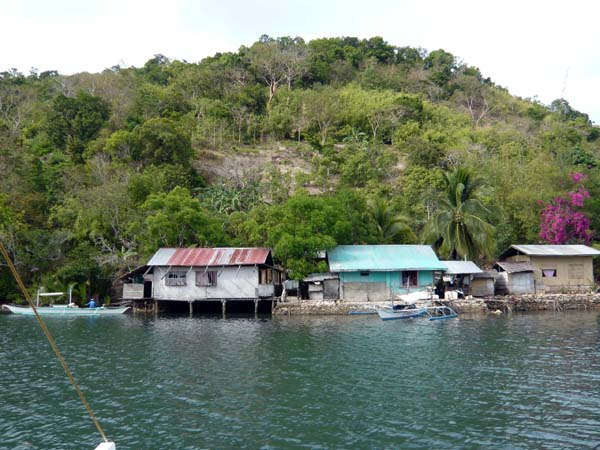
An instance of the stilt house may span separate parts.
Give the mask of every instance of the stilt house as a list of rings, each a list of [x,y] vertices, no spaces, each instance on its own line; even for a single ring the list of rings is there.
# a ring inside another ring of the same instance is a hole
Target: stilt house
[[[274,266],[270,248],[160,248],[147,264],[143,277],[145,284],[144,290],[149,293],[152,299],[162,301],[181,301],[192,302],[202,300],[247,300],[268,299],[281,295],[282,271]]]

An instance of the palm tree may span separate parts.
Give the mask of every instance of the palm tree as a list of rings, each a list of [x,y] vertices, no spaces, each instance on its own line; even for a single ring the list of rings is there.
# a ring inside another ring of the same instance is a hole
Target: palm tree
[[[382,244],[389,244],[409,241],[416,242],[416,236],[407,224],[408,218],[395,212],[390,203],[381,198],[377,198],[368,203],[368,212],[375,227],[375,231],[378,242]]]
[[[445,188],[443,194],[438,202],[438,209],[426,225],[423,231],[424,241],[432,243],[444,257],[452,259],[471,259],[491,256],[494,245],[494,236],[495,228],[485,220],[491,211],[478,199],[478,190],[484,183],[467,169],[459,167],[452,172],[445,172]]]

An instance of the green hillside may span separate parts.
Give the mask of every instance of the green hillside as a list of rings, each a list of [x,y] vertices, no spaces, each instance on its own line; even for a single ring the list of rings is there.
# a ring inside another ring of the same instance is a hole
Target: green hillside
[[[254,45],[192,63],[156,56],[140,68],[113,67],[101,73],[64,76],[52,71],[25,75],[15,71],[0,73],[0,235],[29,286],[56,289],[75,282],[81,293],[105,295],[115,277],[142,263],[160,246],[271,246],[278,261],[296,278],[322,268],[313,262],[317,251],[340,244],[424,242],[435,246],[442,256],[490,261],[511,243],[592,241],[599,222],[600,177],[596,168],[600,155],[600,129],[561,98],[548,105],[516,97],[447,51],[393,46],[378,37],[365,40],[350,37],[317,39],[306,43],[300,38],[262,36]],[[16,295],[15,285],[3,265],[0,274],[0,289],[6,299]]]

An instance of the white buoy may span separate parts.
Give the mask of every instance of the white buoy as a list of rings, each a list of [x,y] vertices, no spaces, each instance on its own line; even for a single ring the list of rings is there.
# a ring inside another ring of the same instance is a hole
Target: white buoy
[[[114,443],[112,442],[104,442],[97,446],[95,450],[116,450],[116,447]]]

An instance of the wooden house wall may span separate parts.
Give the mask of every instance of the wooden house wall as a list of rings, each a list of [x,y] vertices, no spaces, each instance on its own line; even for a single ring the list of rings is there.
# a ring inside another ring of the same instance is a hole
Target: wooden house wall
[[[144,283],[123,283],[122,288],[122,294],[121,299],[129,299],[136,300],[144,298]]]
[[[209,269],[218,271],[217,286],[196,286],[196,272],[204,272],[204,268],[191,268],[187,267],[173,268],[169,270],[180,270],[186,272],[186,284],[182,286],[166,286],[166,275],[169,267],[155,267],[153,279],[153,297],[158,300],[170,300],[187,301],[207,299],[252,299],[257,298],[259,285],[259,268],[254,266],[237,266]]]

